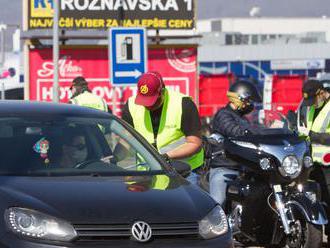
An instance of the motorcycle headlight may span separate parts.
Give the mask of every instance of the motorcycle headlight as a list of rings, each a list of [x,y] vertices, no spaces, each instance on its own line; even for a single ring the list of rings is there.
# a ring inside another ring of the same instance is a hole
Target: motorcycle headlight
[[[280,166],[279,169],[279,171],[282,176],[286,177],[295,178],[299,176],[302,169],[302,165],[300,163],[299,165],[298,159],[294,156],[288,156],[283,160],[281,168]]]
[[[77,236],[76,232],[72,226],[68,223],[64,221],[33,210],[26,209],[13,207],[6,210],[5,213],[5,217],[6,223],[10,230],[17,234],[28,237],[32,238],[48,240],[59,241],[70,241]]]
[[[220,206],[218,205],[204,218],[199,222],[199,232],[201,236],[205,239],[211,239],[226,233],[228,232],[228,225],[225,213],[224,212]]]

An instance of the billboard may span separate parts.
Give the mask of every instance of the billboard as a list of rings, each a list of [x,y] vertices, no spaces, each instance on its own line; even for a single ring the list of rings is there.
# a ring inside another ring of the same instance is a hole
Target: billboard
[[[122,87],[115,87],[114,89],[109,81],[108,50],[106,47],[98,48],[89,48],[69,47],[60,49],[59,71],[60,101],[66,104],[71,96],[70,87],[72,80],[78,76],[84,76],[89,83],[89,86],[92,92],[104,98],[110,107],[112,107],[112,102],[115,96],[116,102],[116,109],[120,109],[129,97],[136,94],[136,86]],[[197,68],[197,48],[193,47],[189,48],[157,48],[149,49],[148,54],[149,71],[158,71],[162,76],[167,87],[191,96],[196,100]],[[29,68],[30,73],[29,84],[29,99],[39,101],[51,101],[53,96],[52,91],[54,67],[52,60],[52,50],[48,48],[46,49],[32,49],[29,53],[29,59],[30,63]]]
[[[59,22],[59,27],[69,29],[107,29],[111,27],[116,27],[120,26],[127,27],[144,27],[152,29],[193,29],[195,26],[195,0],[59,0],[60,17]],[[53,22],[52,18],[53,14],[54,0],[28,0],[27,16],[28,26],[29,29],[43,29],[52,28]]]

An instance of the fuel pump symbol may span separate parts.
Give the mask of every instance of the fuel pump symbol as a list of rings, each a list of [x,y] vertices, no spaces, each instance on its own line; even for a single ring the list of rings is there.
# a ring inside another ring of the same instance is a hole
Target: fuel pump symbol
[[[121,48],[121,53],[122,57],[126,59],[127,60],[133,60],[133,41],[132,37],[125,37],[125,39],[122,43]]]

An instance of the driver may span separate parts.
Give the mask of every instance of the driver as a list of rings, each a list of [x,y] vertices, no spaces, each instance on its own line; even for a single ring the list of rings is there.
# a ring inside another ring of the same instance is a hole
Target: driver
[[[227,94],[229,102],[226,106],[218,111],[213,119],[212,128],[212,132],[220,134],[225,137],[232,137],[243,136],[254,132],[248,120],[244,116],[254,110],[254,103],[261,102],[261,98],[255,85],[248,81],[240,80],[231,85]],[[233,163],[231,160],[222,157],[211,164],[210,175],[210,193],[213,198],[223,206],[225,201],[225,197],[227,184],[227,181],[232,180],[237,176],[238,172],[232,169]]]
[[[60,167],[64,167],[68,168],[69,167],[73,167],[77,164],[85,160],[86,160],[88,154],[87,151],[86,142],[85,137],[81,134],[74,132],[68,132],[66,136],[64,138],[64,143],[62,147],[62,156],[60,160]]]

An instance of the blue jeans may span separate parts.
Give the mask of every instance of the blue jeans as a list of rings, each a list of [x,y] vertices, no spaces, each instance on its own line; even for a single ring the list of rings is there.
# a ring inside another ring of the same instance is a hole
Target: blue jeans
[[[220,168],[212,168],[210,169],[209,182],[209,186],[210,194],[213,198],[216,201],[222,206],[224,205],[226,198],[227,182],[233,180],[238,176],[239,172],[235,170],[232,170],[227,168],[223,168],[219,167]]]
[[[191,184],[199,186],[198,185],[199,181],[200,177],[201,176],[197,173],[193,171],[191,171],[190,175],[185,179],[188,180]]]

